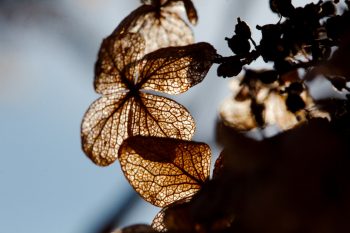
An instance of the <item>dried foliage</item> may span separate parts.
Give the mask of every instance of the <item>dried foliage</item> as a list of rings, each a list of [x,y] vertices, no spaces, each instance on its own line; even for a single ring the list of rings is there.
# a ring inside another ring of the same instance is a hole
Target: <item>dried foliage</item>
[[[134,136],[125,140],[121,146],[119,152],[119,160],[123,171],[129,182],[142,197],[147,201],[157,206],[163,207],[192,195],[198,191],[209,176],[211,153],[209,146],[203,143],[165,138]]]
[[[173,47],[169,49],[160,49],[144,56],[144,41],[139,34],[127,34],[121,39],[116,40],[114,36],[109,37],[103,41],[96,66],[95,90],[103,95],[90,106],[84,117],[81,128],[82,142],[84,151],[94,163],[104,166],[113,163],[117,157],[118,150],[123,140],[130,136],[138,135],[167,137],[185,139],[191,139],[195,129],[195,124],[189,112],[181,105],[167,98],[139,91],[143,89],[158,91],[171,94],[177,94],[185,91],[202,80],[209,69],[216,54],[215,49],[207,43],[201,43],[180,47]]]
[[[349,168],[350,108],[349,66],[350,42],[350,1],[321,1],[307,4],[303,7],[295,7],[290,0],[270,0],[270,9],[281,17],[276,24],[257,26],[262,36],[259,43],[253,41],[249,25],[238,17],[232,38],[225,38],[234,55],[226,57],[220,56],[210,44],[204,42],[185,46],[167,47],[173,45],[184,45],[192,42],[192,32],[175,11],[176,6],[184,8],[191,23],[197,23],[197,13],[191,0],[143,0],[144,5],[132,12],[102,44],[96,64],[94,85],[96,91],[103,96],[91,105],[83,119],[81,135],[84,152],[98,165],[108,165],[118,157],[124,174],[131,185],[146,201],[163,208],[154,219],[152,225],[136,225],[115,231],[143,233],[149,232],[254,233],[349,232],[350,202]],[[214,166],[213,177],[209,180],[211,153],[209,146],[204,143],[190,141],[194,132],[195,124],[189,112],[181,105],[167,98],[149,93],[149,90],[171,94],[182,93],[202,81],[214,62],[218,63],[217,74],[223,77],[236,77],[232,82],[234,97],[225,102],[221,109],[221,120],[217,128],[218,141],[224,148]],[[343,95],[343,99],[314,100],[308,90],[309,81],[319,77],[328,80],[335,90]],[[250,138],[241,132],[255,128],[262,129],[271,124],[277,125],[281,130],[280,134],[258,141]],[[244,67],[260,57],[274,66],[270,69],[256,70]],[[243,68],[246,72],[239,76]]]
[[[238,130],[247,131],[259,127],[264,127],[270,125],[276,125],[282,130],[290,129],[305,122],[310,119],[315,117],[330,118],[329,113],[319,110],[314,102],[307,89],[299,83],[299,76],[297,72],[291,72],[285,75],[289,80],[283,84],[275,82],[271,84],[265,84],[257,78],[262,74],[269,71],[257,71],[247,70],[245,76],[241,77],[241,80],[235,79],[231,81],[230,86],[234,96],[224,101],[221,106],[220,111],[220,115],[224,123]],[[291,90],[296,85],[300,86],[300,93],[296,93]],[[251,80],[247,81],[248,77]]]
[[[129,14],[119,25],[112,34],[119,35],[130,32],[133,33],[138,33],[146,40],[146,54],[157,49],[172,46],[182,46],[194,43],[194,39],[192,31],[185,21],[179,16],[185,9],[189,20],[192,24],[196,24],[198,17],[195,9],[191,0],[151,0],[149,1],[143,1],[144,4]]]
[[[271,0],[270,4],[272,11],[280,15],[281,19],[278,23],[256,27],[261,31],[262,37],[259,44],[252,40],[250,27],[245,22],[238,18],[232,38],[226,38],[229,47],[235,55],[228,57],[222,57],[216,60],[220,64],[217,70],[218,76],[229,77],[237,76],[245,65],[249,64],[260,57],[266,62],[274,63],[273,69],[253,71],[247,68],[237,87],[237,81],[234,81],[234,97],[224,102],[221,111],[222,118],[227,124],[239,130],[249,130],[255,128],[263,128],[268,125],[275,124],[283,130],[289,129],[316,117],[330,118],[327,113],[320,111],[319,106],[308,93],[307,82],[321,76],[329,81],[339,91],[349,91],[350,89],[347,85],[349,73],[347,73],[344,62],[349,46],[348,38],[349,28],[344,22],[350,20],[350,14],[348,9],[342,9],[342,15],[336,15],[336,4],[331,1],[320,1],[316,3],[310,3],[303,7],[294,7],[290,1]]]

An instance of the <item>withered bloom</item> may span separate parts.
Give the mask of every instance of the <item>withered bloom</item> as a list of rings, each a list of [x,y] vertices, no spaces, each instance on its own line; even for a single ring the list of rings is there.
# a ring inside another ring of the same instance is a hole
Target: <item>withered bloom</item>
[[[116,160],[119,147],[125,138],[130,136],[139,135],[177,138],[190,140],[194,134],[195,124],[189,112],[181,105],[170,99],[146,92],[147,90],[158,91],[170,94],[178,94],[186,91],[191,87],[202,81],[211,66],[213,58],[217,55],[215,50],[209,43],[199,43],[187,46],[166,48],[155,51],[144,56],[145,42],[139,34],[128,33],[122,38],[116,40],[116,36],[112,35],[103,41],[96,66],[94,85],[97,93],[103,95],[91,105],[84,116],[81,128],[82,146],[84,151],[93,162],[102,166],[108,165]]]

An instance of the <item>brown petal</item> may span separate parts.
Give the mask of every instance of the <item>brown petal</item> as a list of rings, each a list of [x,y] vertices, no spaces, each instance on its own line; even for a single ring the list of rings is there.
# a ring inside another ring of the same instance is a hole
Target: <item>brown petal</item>
[[[159,9],[153,5],[143,5],[141,6],[126,17],[113,32],[114,35],[118,35],[130,32],[134,33],[138,33],[146,40],[146,54],[157,49],[172,46],[179,46],[191,44],[194,42],[193,32],[183,19],[179,15],[179,9],[183,11],[183,6],[174,2]]]
[[[81,129],[82,147],[87,156],[97,165],[104,166],[111,164],[116,160],[119,146],[127,136],[127,130],[126,126],[129,120],[129,111],[130,111],[132,102],[128,100],[126,92],[104,96],[96,100],[89,108],[85,114],[82,122]]]
[[[167,137],[183,139],[191,139],[195,130],[195,124],[193,119],[189,112],[181,105],[170,99],[150,94],[142,93],[132,97],[130,93],[115,93],[112,95],[107,95],[100,98],[91,105],[85,115],[82,122],[81,131],[83,150],[94,163],[101,166],[105,166],[111,164],[116,160],[119,147],[125,138],[136,135]]]
[[[96,92],[102,94],[108,94],[117,92],[124,89],[128,89],[129,85],[134,83],[134,74],[126,77],[123,73],[126,66],[135,61],[141,59],[144,54],[145,47],[145,43],[143,38],[138,34],[133,34],[129,33],[122,36],[112,35],[104,39],[99,52],[98,59],[95,66],[95,77],[94,84]]]
[[[129,136],[137,135],[167,137],[176,138],[186,140],[190,140],[195,132],[195,121],[185,107],[170,99],[163,97],[146,93],[140,93],[140,98],[135,100],[132,117],[130,128]]]
[[[200,43],[178,47],[172,47],[160,49],[144,56],[144,57],[140,62],[140,79],[137,81],[141,88],[163,92],[171,94],[178,94],[186,91],[191,87],[201,82],[204,78],[209,70],[216,55],[216,51],[210,44],[203,42]]]
[[[203,143],[194,142],[168,138],[135,136],[125,140],[121,146],[118,154],[122,170],[129,182],[138,193],[147,201],[157,206],[164,207],[178,200],[191,196],[198,191],[209,175],[210,162],[211,152],[209,146]]]

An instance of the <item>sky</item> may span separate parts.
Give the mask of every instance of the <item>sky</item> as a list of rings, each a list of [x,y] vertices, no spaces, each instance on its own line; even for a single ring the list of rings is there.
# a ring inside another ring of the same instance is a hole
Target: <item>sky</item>
[[[82,153],[80,138],[80,125],[83,116],[88,107],[98,96],[92,88],[93,71],[97,53],[102,39],[111,33],[121,20],[140,4],[138,0],[60,0],[54,1],[32,0],[0,1],[0,181],[0,233],[28,232],[73,233],[97,233],[105,223],[118,217],[118,227],[139,223],[150,223],[160,209],[149,204],[137,196],[124,177],[117,162],[107,167],[97,167]],[[278,22],[278,18],[269,11],[268,1],[254,0],[241,1],[227,0],[193,0],[199,15],[198,25],[193,28],[196,40],[210,42],[223,55],[231,55],[224,38],[232,36],[236,18],[240,17],[252,26],[254,38],[258,39],[258,33],[254,25]],[[207,142],[211,147],[215,158],[221,150],[215,143],[215,124],[220,103],[231,94],[228,88],[229,80],[217,77],[214,65],[203,82],[193,88],[186,93],[172,98],[186,107],[192,114],[197,124],[197,130],[193,140]]]

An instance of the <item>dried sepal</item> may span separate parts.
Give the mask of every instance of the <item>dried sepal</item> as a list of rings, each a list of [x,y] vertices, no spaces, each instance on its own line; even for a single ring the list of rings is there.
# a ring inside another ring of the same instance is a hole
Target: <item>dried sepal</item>
[[[191,87],[199,83],[203,80],[210,68],[213,60],[216,56],[216,50],[208,43],[203,42],[186,46],[163,48],[146,55],[139,61],[140,71],[140,78],[138,82],[142,89],[149,89],[164,92],[170,94],[178,94],[186,91]]]
[[[95,71],[94,86],[97,93],[104,94],[114,93],[128,88],[128,84],[134,82],[134,78],[132,74],[128,76],[123,75],[123,71],[127,65],[140,59],[143,57],[145,49],[145,42],[141,35],[133,33],[129,33],[122,36],[112,35],[103,40],[99,53],[97,61],[95,65]]]
[[[181,46],[191,44],[194,42],[193,32],[184,20],[180,16],[181,12],[184,11],[184,6],[181,1],[175,0],[171,0],[167,1],[159,1],[145,2],[146,5],[141,6],[129,14],[118,26],[113,33],[115,35],[120,35],[126,33],[139,33],[146,40],[146,54],[157,49],[172,46]],[[189,3],[185,3],[186,10],[188,11],[189,18],[191,22],[195,21],[195,7]]]
[[[157,206],[163,207],[182,199],[191,196],[199,190],[209,176],[211,152],[209,146],[203,143],[167,138],[154,137],[134,136],[125,140],[119,149],[118,156],[124,174],[135,190],[147,201]]]
[[[132,96],[125,93],[103,96],[92,104],[85,115],[82,127],[82,139],[83,149],[92,161],[97,164],[103,166],[109,165],[116,160],[119,147],[125,138],[135,135],[149,135],[163,137],[179,138],[183,139],[190,140],[195,130],[195,124],[193,119],[189,112],[181,105],[170,99],[152,94],[140,93],[138,97]]]
[[[127,137],[127,129],[124,125],[128,125],[129,119],[129,114],[132,102],[127,100],[128,98],[126,93],[118,93],[116,94],[103,96],[92,103],[84,116],[81,127],[81,136],[83,149],[87,156],[96,164],[102,166],[107,166],[116,160],[117,156],[117,150],[123,139]]]
[[[103,166],[109,165],[117,159],[117,152],[123,140],[130,136],[139,135],[177,138],[186,140],[190,140],[194,134],[195,124],[189,112],[181,105],[167,98],[142,92],[141,89],[145,89],[175,94],[183,92],[202,80],[210,68],[215,51],[213,47],[205,42],[191,45],[160,50],[145,56],[141,59],[138,58],[143,55],[144,42],[139,34],[125,34],[117,40],[113,37],[106,39],[103,43],[96,66],[95,89],[104,95],[91,105],[85,115],[81,127],[82,149],[94,163]],[[178,69],[186,71],[181,73]]]

